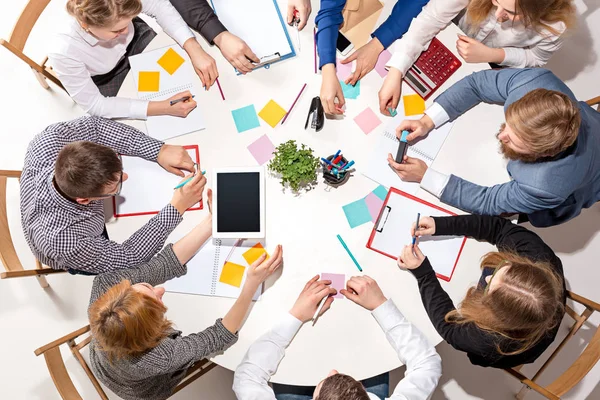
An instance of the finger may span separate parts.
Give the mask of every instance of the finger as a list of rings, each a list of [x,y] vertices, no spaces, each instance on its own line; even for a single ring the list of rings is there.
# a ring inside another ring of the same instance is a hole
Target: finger
[[[256,63],[259,63],[260,61],[260,60],[252,50],[246,45],[246,46],[244,49],[244,55],[250,60]],[[251,67],[253,66],[250,63]]]
[[[426,258],[420,249],[417,243],[413,246],[413,250],[417,257],[417,258],[422,259]]]
[[[287,21],[288,25],[291,25],[293,20],[294,9],[295,9],[294,5],[290,4],[288,4],[287,11]]]
[[[400,163],[397,163],[390,153],[389,155],[388,153],[388,162],[393,169],[404,172],[406,171],[406,166]]]
[[[166,166],[165,169],[169,172],[171,173],[182,177],[185,176],[184,172],[177,168],[170,166]]]
[[[186,150],[184,157],[184,159],[176,166],[180,169],[193,173],[195,164]],[[177,173],[177,175],[182,175],[182,173]]]
[[[331,297],[328,297],[323,306],[320,313],[319,312],[319,316],[323,315],[326,311],[330,309],[331,305],[335,299],[333,296],[329,296]]]
[[[306,283],[304,288],[303,291],[303,292],[308,290],[311,285],[319,279],[319,275],[317,274]]]
[[[303,8],[299,10],[300,16],[300,22],[298,28],[300,30],[301,30],[306,26],[311,9],[310,7],[305,7],[307,8]]]
[[[324,107],[324,112],[327,114],[339,114],[339,113],[335,108],[335,104],[333,99],[328,99],[324,102],[322,102],[322,103]]]
[[[206,87],[206,78],[204,74],[200,69],[196,69],[196,71],[202,83],[202,86],[205,87]]]
[[[251,267],[255,269],[259,267],[263,262],[266,258],[266,253],[264,253],[260,255],[258,259],[251,264]]]
[[[246,57],[242,55],[242,56],[233,60],[233,64],[237,71],[243,74],[250,72],[250,71],[242,62],[247,61]]]
[[[337,290],[327,285],[322,285],[324,286],[320,286],[318,291],[316,292],[315,296],[317,296],[320,300],[324,297],[329,295],[333,295],[337,294]]]
[[[254,66],[247,56],[244,56],[242,61],[241,61],[246,71],[247,72],[251,72],[254,68]],[[258,62],[260,61],[256,61],[254,62]]]
[[[341,60],[340,63],[343,64],[347,64],[357,59],[358,55],[360,54],[360,50],[358,50],[350,55],[346,58]]]
[[[405,269],[407,269],[407,267],[405,263],[403,261],[401,257],[398,257],[397,260],[397,265],[402,268]]]
[[[343,296],[352,301],[355,303],[358,303],[359,297],[358,295],[346,289],[344,289],[340,290],[340,292]]]
[[[341,112],[339,113],[343,114],[343,109],[345,106],[345,98],[342,91],[340,86],[340,90],[337,96],[338,100],[337,108],[339,108]]]

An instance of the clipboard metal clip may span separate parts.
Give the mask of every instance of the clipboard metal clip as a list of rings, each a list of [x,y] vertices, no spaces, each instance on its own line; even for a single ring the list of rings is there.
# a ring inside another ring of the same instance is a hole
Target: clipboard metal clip
[[[252,63],[254,66],[254,68],[258,68],[263,66],[267,69],[269,68],[271,63],[278,61],[282,58],[279,52],[276,52],[276,53],[269,55],[264,56],[259,58],[260,62],[258,63]]]
[[[382,232],[387,221],[390,213],[391,213],[391,207],[387,205],[381,210],[381,212],[376,223],[376,230],[379,234],[380,233]]]

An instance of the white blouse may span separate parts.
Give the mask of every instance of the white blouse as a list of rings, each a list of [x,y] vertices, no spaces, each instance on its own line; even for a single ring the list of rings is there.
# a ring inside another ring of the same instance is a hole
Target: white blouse
[[[73,100],[91,115],[109,118],[120,118],[147,119],[148,101],[136,99],[103,96],[91,77],[109,73],[125,55],[127,47],[132,40],[134,35],[133,22],[129,23],[127,35],[123,35],[108,41],[98,39],[83,29],[75,18],[69,16],[69,20],[51,42],[50,49],[48,53],[49,62]],[[194,35],[175,8],[166,0],[142,0],[142,13],[154,17],[162,28],[181,46]]]

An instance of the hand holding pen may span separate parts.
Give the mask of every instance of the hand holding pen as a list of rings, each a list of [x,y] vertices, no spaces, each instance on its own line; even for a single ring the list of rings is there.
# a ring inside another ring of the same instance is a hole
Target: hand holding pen
[[[174,192],[172,199],[170,203],[172,206],[176,208],[180,215],[183,215],[185,211],[199,202],[202,198],[203,191],[207,181],[203,174],[199,173],[196,173],[191,176],[187,176],[177,187],[178,187]]]
[[[190,91],[184,91],[186,92],[179,93],[171,97],[164,101],[165,112],[162,114],[180,117],[184,118],[198,106],[193,96]]]
[[[435,220],[431,217],[424,217],[419,218],[418,224],[413,224],[411,228],[411,235],[414,239],[416,237],[427,236],[435,234],[436,228],[435,224]]]
[[[331,281],[327,280],[319,280],[319,274],[310,279],[306,284],[289,313],[303,323],[312,320],[316,322],[317,318],[328,310],[334,300],[333,296],[338,292],[330,286]]]

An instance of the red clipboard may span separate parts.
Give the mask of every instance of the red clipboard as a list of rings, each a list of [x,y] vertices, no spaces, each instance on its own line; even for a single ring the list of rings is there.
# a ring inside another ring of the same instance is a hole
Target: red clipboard
[[[414,196],[392,187],[390,189],[382,206],[366,246],[369,249],[384,255],[395,260],[397,259],[398,255],[392,255],[374,247],[373,245],[373,241],[378,232],[380,221],[386,211],[387,205],[392,195],[400,195],[410,200],[418,202],[431,208],[442,212],[451,216],[455,216],[456,214],[452,212]],[[462,241],[455,261],[450,276],[448,276],[437,273],[435,274],[438,278],[449,282],[451,279],[467,239],[465,236]]]
[[[160,210],[145,211],[132,213],[128,213],[118,214],[117,211],[116,198],[114,195],[112,199],[113,207],[113,215],[115,218],[135,216],[152,215],[159,214]],[[196,163],[200,163],[199,149],[198,145],[187,145],[182,147],[187,150],[193,150],[195,154],[194,158]],[[191,207],[186,211],[203,210],[203,202],[201,199],[197,207]]]

